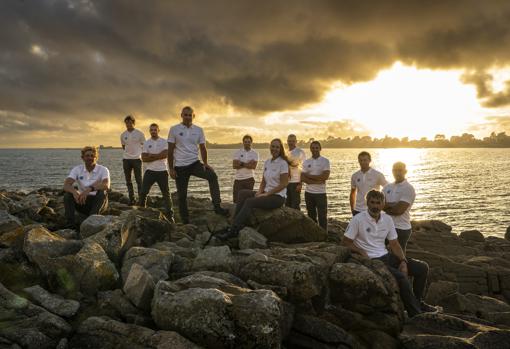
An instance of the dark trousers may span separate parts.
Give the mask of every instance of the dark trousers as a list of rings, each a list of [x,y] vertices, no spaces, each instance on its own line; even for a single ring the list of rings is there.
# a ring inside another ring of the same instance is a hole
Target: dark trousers
[[[286,199],[279,195],[275,194],[267,196],[255,197],[256,192],[249,190],[241,190],[239,193],[238,200],[234,217],[233,225],[234,229],[239,230],[243,228],[245,224],[252,212],[254,208],[269,209],[274,209],[282,207]]]
[[[107,207],[108,203],[107,195],[103,190],[99,190],[96,195],[91,195],[87,196],[85,204],[83,205],[76,203],[72,194],[67,192],[64,195],[64,199],[65,215],[67,224],[75,224],[75,211],[77,211],[88,216],[95,214],[99,214],[103,212]]]
[[[178,193],[179,207],[180,216],[184,223],[189,221],[189,215],[187,203],[187,193],[190,176],[199,177],[208,181],[211,198],[213,204],[215,208],[220,207],[221,200],[220,195],[220,191],[218,182],[218,178],[215,172],[205,167],[200,161],[197,161],[187,166],[175,167],[176,173],[176,185]]]
[[[301,193],[297,191],[296,190],[297,187],[299,183],[289,183],[287,186],[287,196],[285,204],[288,207],[300,210],[301,197]]]
[[[142,190],[142,172],[141,174],[142,167],[142,161],[139,159],[123,159],[123,168],[127,187],[130,201],[134,202],[134,192],[131,174],[133,170],[137,187],[137,192],[140,197]]]
[[[233,202],[236,203],[238,202],[238,197],[240,190],[248,190],[252,191],[254,187],[255,181],[253,177],[241,180],[237,179],[234,181],[233,190]]]
[[[146,170],[144,174],[143,180],[142,191],[139,200],[139,206],[146,207],[146,199],[149,192],[154,183],[157,183],[159,187],[162,194],[166,214],[168,218],[173,217],[172,202],[170,195],[169,189],[168,178],[168,171],[160,171]]]
[[[399,286],[400,292],[400,296],[410,317],[421,313],[420,301],[423,299],[426,285],[429,268],[428,264],[422,261],[409,258],[407,266],[409,276],[413,276],[413,285],[412,290],[408,278],[401,272],[398,269],[400,262],[397,257],[389,253],[381,257],[377,258],[385,263],[390,272],[393,274]]]
[[[411,229],[404,230],[402,229],[396,229],[399,243],[405,255],[406,251],[406,249],[407,243],[411,235],[412,231]]]
[[[305,192],[305,200],[307,212],[308,216],[313,220],[319,224],[323,229],[327,230],[327,197],[325,193],[313,193]]]

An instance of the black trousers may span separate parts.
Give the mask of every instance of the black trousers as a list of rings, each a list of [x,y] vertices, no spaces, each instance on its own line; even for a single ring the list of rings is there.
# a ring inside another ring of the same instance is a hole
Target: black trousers
[[[143,180],[142,191],[139,200],[139,206],[146,207],[146,200],[151,188],[155,182],[157,183],[161,191],[165,207],[165,211],[168,218],[173,217],[172,202],[170,195],[169,189],[168,178],[168,171],[160,171],[146,170],[144,174]]]
[[[234,217],[233,224],[234,229],[240,230],[244,227],[246,222],[251,214],[254,208],[271,209],[282,207],[285,201],[285,198],[279,195],[275,194],[267,196],[255,197],[256,192],[249,190],[241,190],[239,193],[238,200]]]
[[[396,229],[399,243],[405,255],[406,251],[406,249],[407,243],[411,235],[412,231],[412,229],[402,230],[404,229]]]
[[[65,215],[67,224],[75,224],[75,210],[88,216],[95,214],[101,214],[107,208],[108,202],[107,195],[105,191],[99,190],[96,195],[91,195],[87,196],[85,204],[83,205],[76,203],[72,194],[67,192],[64,195],[64,201]]]
[[[400,292],[400,296],[410,317],[421,313],[420,301],[424,298],[429,268],[428,264],[422,261],[409,258],[407,266],[409,276],[413,276],[413,285],[412,290],[408,278],[401,272],[398,269],[400,262],[395,255],[389,253],[381,257],[377,258],[385,263],[390,272],[393,274],[399,286]]]
[[[189,221],[189,215],[187,203],[187,193],[190,176],[199,177],[208,181],[211,198],[213,204],[215,208],[220,207],[221,200],[217,174],[213,171],[205,167],[200,161],[197,161],[187,166],[175,167],[176,175],[176,185],[178,193],[179,207],[180,216],[184,223]]]
[[[313,220],[319,224],[323,229],[327,230],[327,195],[324,193],[321,194],[317,193],[313,193],[305,192],[305,200],[307,212],[308,216]]]
[[[233,191],[233,202],[236,203],[238,202],[238,196],[240,191],[243,190],[248,190],[252,191],[254,187],[255,181],[253,177],[241,180],[237,179],[234,180]]]
[[[132,181],[131,173],[134,172],[135,179],[137,186],[137,192],[140,197],[142,190],[142,163],[141,159],[123,159],[123,168],[127,187],[130,201],[134,201],[134,191]]]
[[[288,207],[300,210],[301,197],[301,193],[297,191],[296,190],[297,187],[299,183],[289,183],[287,186],[287,196],[285,204]]]

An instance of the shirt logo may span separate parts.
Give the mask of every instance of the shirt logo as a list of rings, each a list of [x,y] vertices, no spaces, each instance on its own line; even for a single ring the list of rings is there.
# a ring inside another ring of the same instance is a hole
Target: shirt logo
[[[371,228],[369,227],[367,227],[366,230],[366,232],[370,233],[371,232]]]
[[[387,193],[388,194],[392,191],[389,189],[386,191]]]
[[[151,145],[147,146],[150,148],[153,146]]]
[[[357,182],[360,182],[360,178],[357,178]]]
[[[179,135],[182,136],[183,136],[183,132],[180,132]]]
[[[244,155],[239,155],[242,157],[244,157]]]
[[[83,180],[83,176],[80,176],[79,179],[82,180]]]
[[[124,139],[127,140],[128,138],[129,137],[125,136]]]
[[[264,171],[264,172],[268,170],[267,169],[265,166]]]
[[[309,169],[311,166],[311,164],[309,164],[308,167]]]

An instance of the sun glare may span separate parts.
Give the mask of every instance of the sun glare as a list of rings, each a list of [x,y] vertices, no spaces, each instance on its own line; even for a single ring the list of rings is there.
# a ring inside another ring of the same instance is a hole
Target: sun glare
[[[480,118],[480,107],[477,101],[475,88],[471,85],[465,85],[460,81],[461,71],[438,71],[419,69],[396,63],[393,67],[381,72],[373,81],[347,86],[338,86],[326,95],[323,102],[316,107],[318,111],[335,119],[352,119],[364,125],[371,131],[371,135],[379,137],[386,136],[418,138],[423,137],[433,138],[436,133],[453,134],[464,128],[467,122],[474,121]]]

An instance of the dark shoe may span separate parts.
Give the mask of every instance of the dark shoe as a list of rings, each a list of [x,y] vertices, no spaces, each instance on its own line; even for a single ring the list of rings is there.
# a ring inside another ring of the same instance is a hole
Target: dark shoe
[[[224,241],[229,239],[234,238],[238,236],[239,232],[237,229],[232,228],[228,228],[223,231],[215,233],[214,236],[216,238],[219,240]]]
[[[219,215],[221,215],[227,217],[229,216],[229,210],[221,207],[219,206],[218,206],[214,208],[214,212]]]
[[[439,310],[440,307],[434,306],[428,304],[423,301],[420,302],[420,307],[422,311],[423,312],[434,313],[439,312],[440,308]]]

